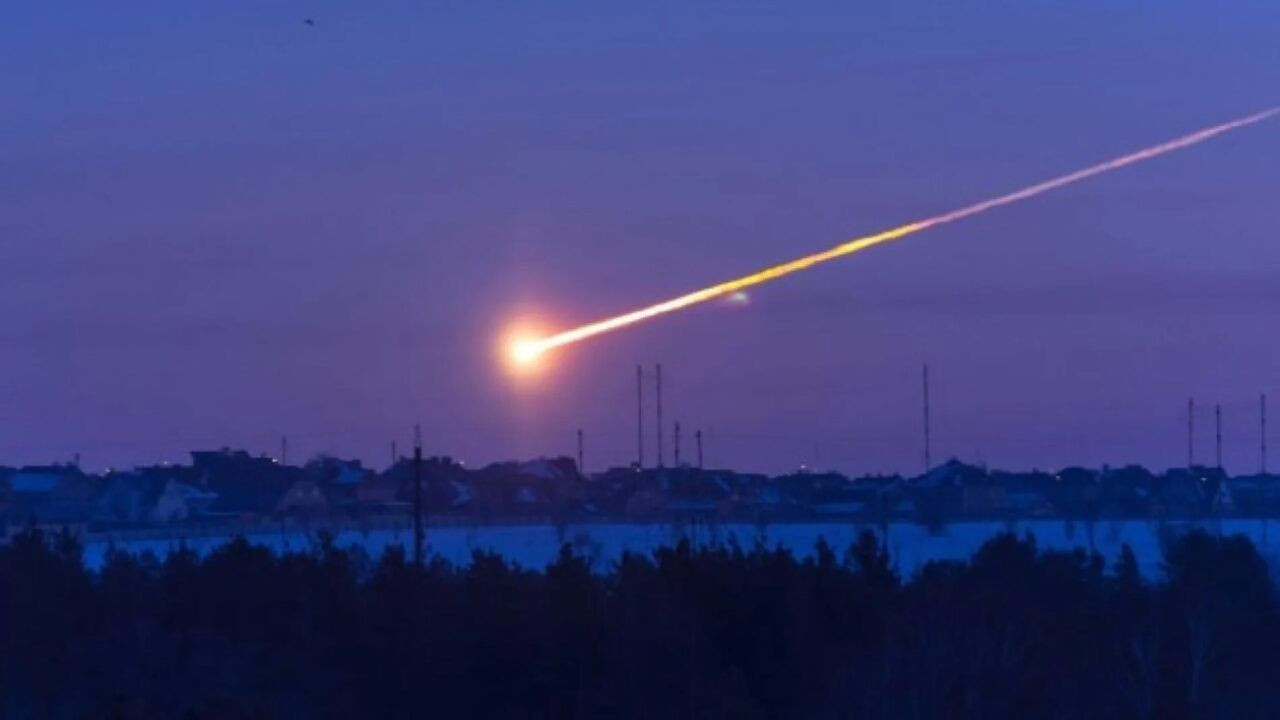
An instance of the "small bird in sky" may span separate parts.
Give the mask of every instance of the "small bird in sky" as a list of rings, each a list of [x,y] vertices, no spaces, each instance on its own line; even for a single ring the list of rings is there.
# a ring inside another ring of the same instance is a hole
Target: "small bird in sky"
[[[313,27],[315,26],[315,21],[311,18],[307,18],[303,21],[305,25],[307,25]]]

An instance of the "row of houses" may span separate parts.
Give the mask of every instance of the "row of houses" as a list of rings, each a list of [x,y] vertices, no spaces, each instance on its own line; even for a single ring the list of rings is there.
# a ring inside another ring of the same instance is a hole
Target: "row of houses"
[[[473,469],[444,456],[422,462],[421,502],[428,515],[491,522],[537,519],[555,521],[608,520],[653,521],[685,517],[747,521],[775,521],[846,518],[864,522],[907,520],[938,524],[968,518],[1064,517],[1077,519],[1280,515],[1280,475],[1228,476],[1217,468],[1176,469],[1157,474],[1138,466],[1099,469],[1069,468],[1056,472],[1002,472],[951,460],[918,477],[874,476],[852,478],[836,473],[803,472],[774,476],[687,467],[653,469],[619,468],[584,476],[569,457],[498,463]],[[299,467],[236,450],[193,452],[191,465],[163,465],[89,475],[73,464],[0,469],[0,518],[9,532],[32,524],[110,529],[199,523],[256,522],[300,518],[359,518],[410,513],[417,493],[413,461],[404,458],[381,472],[372,471],[357,461],[321,457]]]

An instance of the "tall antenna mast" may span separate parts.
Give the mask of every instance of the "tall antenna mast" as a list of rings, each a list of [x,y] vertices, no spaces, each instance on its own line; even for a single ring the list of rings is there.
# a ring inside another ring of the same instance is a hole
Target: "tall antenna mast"
[[[1221,404],[1215,404],[1215,422],[1216,454],[1215,456],[1217,469],[1221,470],[1223,466],[1222,461],[1222,427]]]
[[[577,460],[578,472],[583,475],[585,475],[584,462],[584,443],[583,430],[578,428],[577,433]]]
[[[656,451],[657,449],[657,467],[662,469],[664,460],[663,453],[662,391],[662,367],[660,363],[656,365],[656,418],[657,440]]]
[[[1188,468],[1193,468],[1195,464],[1194,455],[1194,398],[1189,398],[1187,406],[1187,462]]]
[[[930,394],[929,367],[927,363],[923,367],[923,415],[924,437],[924,457],[925,473],[932,469],[931,456],[931,433],[930,410]]]
[[[415,424],[414,433],[415,438],[413,471],[414,477],[414,564],[421,567],[423,547],[422,488],[421,470],[422,466],[422,451],[420,426]]]
[[[1267,397],[1264,393],[1260,399],[1260,411],[1261,441],[1260,445],[1261,453],[1261,473],[1266,475],[1267,469]]]
[[[643,422],[643,371],[641,366],[637,364],[636,369],[637,411],[637,469],[642,469],[644,465]]]
[[[676,421],[674,425],[674,466],[678,469],[681,465],[680,446],[681,434],[679,421]]]
[[[702,433],[701,428],[695,432],[695,436],[697,456],[697,466],[699,470],[703,469],[703,456]]]

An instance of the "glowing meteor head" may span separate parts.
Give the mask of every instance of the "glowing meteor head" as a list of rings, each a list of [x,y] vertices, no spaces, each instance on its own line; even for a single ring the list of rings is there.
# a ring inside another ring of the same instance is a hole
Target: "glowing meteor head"
[[[498,339],[495,349],[499,361],[514,377],[525,377],[538,374],[544,369],[544,360],[550,347],[546,342],[542,324],[535,320],[521,319],[506,329]]]
[[[515,364],[525,366],[530,365],[538,360],[545,351],[541,344],[538,341],[529,339],[517,339],[511,343],[509,351],[510,357]]]

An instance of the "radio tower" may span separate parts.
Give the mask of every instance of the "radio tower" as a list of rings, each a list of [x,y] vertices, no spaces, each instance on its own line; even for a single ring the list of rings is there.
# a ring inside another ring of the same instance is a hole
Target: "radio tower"
[[[585,476],[584,461],[584,438],[582,429],[577,429],[577,453],[578,473]]]
[[[643,433],[643,371],[641,365],[636,365],[637,419],[637,469],[643,469],[644,454]]]
[[[929,472],[932,468],[931,457],[930,398],[929,367],[927,363],[923,367],[923,416],[924,438],[924,457],[925,473]]]
[[[1193,468],[1195,464],[1194,455],[1194,398],[1189,398],[1187,406],[1187,462],[1188,468]]]
[[[657,439],[656,443],[657,457],[657,467],[662,469],[664,460],[663,455],[663,434],[662,411],[662,367],[660,363],[655,365],[656,373],[656,419]]]
[[[424,536],[422,512],[423,511],[422,484],[421,472],[422,468],[422,451],[420,426],[415,425],[414,433],[415,439],[413,470],[414,478],[414,499],[413,503],[414,517],[414,564],[421,567],[422,563],[423,541]]]
[[[680,425],[678,420],[674,425],[674,465],[677,469],[681,466],[680,443],[681,438]]]
[[[1223,466],[1222,459],[1222,425],[1221,404],[1215,405],[1215,424],[1216,454],[1215,456],[1217,469],[1221,470]]]

